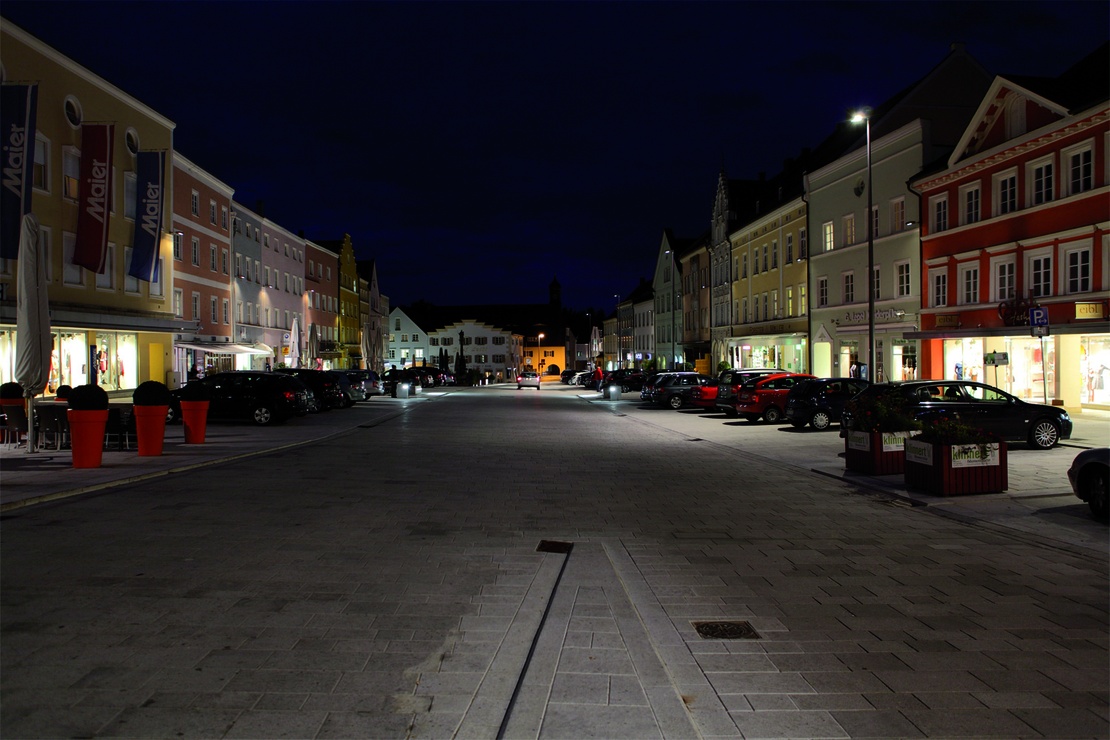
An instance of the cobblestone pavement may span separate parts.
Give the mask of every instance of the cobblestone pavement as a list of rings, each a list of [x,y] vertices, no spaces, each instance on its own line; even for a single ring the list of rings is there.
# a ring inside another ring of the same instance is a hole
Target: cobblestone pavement
[[[368,408],[358,427],[336,434],[307,424],[298,431],[319,441],[259,455],[216,438],[242,457],[222,464],[196,451],[137,470],[121,460],[85,495],[19,508],[13,502],[66,493],[27,463],[2,459],[6,509],[0,531],[0,736],[22,737],[597,738],[778,737],[1106,737],[1108,733],[1107,549],[1031,532],[932,515],[887,492],[770,457],[753,449],[711,440],[722,424],[676,415],[677,426],[546,386],[540,394],[493,387]],[[748,639],[704,639],[694,628],[700,622],[747,622],[757,635]],[[295,444],[293,424],[276,432],[271,445]],[[110,488],[112,475],[133,481]]]

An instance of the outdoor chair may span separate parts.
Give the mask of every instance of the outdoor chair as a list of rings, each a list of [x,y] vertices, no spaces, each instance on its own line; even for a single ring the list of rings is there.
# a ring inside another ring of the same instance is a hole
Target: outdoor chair
[[[104,449],[111,449],[113,442],[118,451],[131,450],[130,443],[131,436],[135,433],[135,424],[131,410],[126,411],[117,407],[109,408],[108,418],[105,429]]]
[[[20,404],[6,404],[2,407],[5,415],[4,427],[5,443],[11,444],[13,448],[19,445],[24,437],[28,432],[28,420],[24,406]]]
[[[54,404],[44,404],[35,406],[35,413],[38,432],[43,445],[49,440],[52,444],[53,449],[58,450],[69,445],[69,432],[67,410],[65,406]]]

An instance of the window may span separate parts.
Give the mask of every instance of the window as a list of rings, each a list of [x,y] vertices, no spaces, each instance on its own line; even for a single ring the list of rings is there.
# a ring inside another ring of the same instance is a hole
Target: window
[[[742,301],[742,323],[748,323],[749,318],[748,315],[749,310],[748,305],[748,299],[744,298]]]
[[[780,318],[779,299],[778,290],[771,290],[771,315],[767,318]]]
[[[748,278],[748,257],[747,253],[742,255],[741,262],[741,278]]]
[[[938,232],[947,230],[948,226],[948,206],[947,195],[942,195],[932,200],[931,205],[931,210],[933,219],[932,226],[932,232]]]
[[[807,229],[803,228],[798,231],[799,237],[799,246],[798,255],[799,259],[803,259],[807,257],[808,253]]]
[[[133,258],[133,249],[125,246],[123,254],[123,262],[125,267],[124,276],[124,292],[132,294],[136,294],[140,292],[139,279],[128,274],[129,269]]]
[[[174,259],[180,261],[182,258],[182,243],[183,235],[179,232],[174,232],[173,237],[173,255]]]
[[[254,280],[256,284],[261,284],[261,276],[262,274],[260,260],[254,260]]]
[[[97,289],[114,289],[114,261],[115,245],[109,244],[105,251],[104,271],[95,275],[95,283]]]
[[[228,208],[221,206],[221,224],[222,228],[226,230],[228,225]]]
[[[856,240],[855,219],[854,214],[850,214],[843,217],[842,221],[844,237],[844,244],[849,245],[854,244]]]
[[[49,192],[50,188],[49,175],[50,175],[49,158],[50,149],[49,141],[40,135],[37,135],[35,142],[32,182],[34,188]]]
[[[877,205],[872,205],[871,218],[871,235],[872,239],[876,238],[879,234],[879,210]]]
[[[995,177],[995,215],[1003,215],[1017,211],[1017,173],[1011,170]]]
[[[153,278],[149,285],[149,294],[153,297],[159,297],[164,295],[163,280],[164,273],[163,270],[163,262],[162,258],[158,258],[155,263],[155,270]]]
[[[217,223],[217,205],[215,201],[211,199],[210,204],[210,221],[213,225]]]
[[[216,296],[210,296],[210,310],[211,322],[214,326],[218,321],[218,302]]]
[[[842,284],[843,288],[842,297],[842,302],[846,304],[854,302],[854,273],[850,272],[842,273]]]
[[[83,284],[84,275],[83,268],[73,263],[75,248],[76,238],[75,234],[63,233],[63,284],[79,286]]]
[[[199,237],[193,237],[191,241],[191,250],[192,264],[195,266],[199,266]]]
[[[824,307],[828,305],[828,281],[827,277],[820,277],[818,280],[818,307]]]
[[[1032,189],[1030,202],[1033,206],[1053,201],[1053,163],[1050,159],[1030,164],[1030,180]]]
[[[210,270],[214,272],[218,270],[217,257],[217,246],[213,243],[210,247]]]
[[[910,262],[900,262],[895,264],[896,274],[896,291],[897,297],[905,297],[911,295],[911,285]]]
[[[1067,183],[1068,190],[1067,194],[1072,195],[1077,194],[1091,190],[1093,186],[1093,175],[1092,150],[1088,144],[1081,149],[1068,151],[1064,155],[1068,170],[1067,175]]]
[[[942,307],[947,306],[947,268],[940,268],[935,270],[930,270],[929,276],[930,280],[931,291],[930,295],[931,301],[930,305],[936,307]]]
[[[63,149],[63,197],[69,200],[77,200],[79,191],[78,187],[80,175],[80,155],[78,151],[70,146]]]
[[[777,241],[773,241],[771,245],[771,268],[775,270],[778,266],[778,246]]]
[[[785,237],[785,245],[784,266],[793,262],[794,258],[793,253],[793,235],[788,233]]]
[[[1028,267],[1029,293],[1033,298],[1044,297],[1052,295],[1052,259],[1050,254],[1028,256]]]
[[[221,256],[221,270],[223,274],[228,274],[229,270],[229,254],[227,249],[223,249]]]
[[[1016,294],[1015,269],[1015,262],[1013,256],[998,260],[992,260],[994,280],[994,291],[993,300],[999,302],[1013,299]]]
[[[229,299],[222,299],[222,315],[223,323],[226,325],[230,324],[230,304]]]
[[[799,284],[798,288],[799,302],[799,316],[805,315],[807,310],[806,299],[806,284]]]
[[[196,321],[200,321],[200,294],[194,291],[192,294],[191,306],[192,310],[192,319]]]
[[[768,245],[764,244],[763,247],[762,271],[768,271],[769,267],[768,256],[769,248],[768,250]]]
[[[830,251],[834,249],[835,245],[835,232],[833,222],[830,221],[823,224],[823,251]]]
[[[879,265],[873,265],[872,286],[872,295],[874,300],[879,300],[881,296],[880,283],[881,269]]]
[[[179,288],[175,288],[173,291],[173,307],[175,317],[183,318],[183,290]]]
[[[199,195],[198,191],[194,190],[191,193],[191,213],[194,217],[199,215]]]
[[[1070,250],[1065,252],[1065,261],[1067,272],[1067,293],[1082,293],[1091,291],[1091,248],[1083,248]]]
[[[959,268],[959,298],[958,303],[964,305],[975,304],[979,302],[979,270],[978,265],[961,265]]]
[[[981,193],[979,184],[975,184],[961,190],[961,202],[963,210],[962,219],[962,224],[972,224],[980,221],[980,207]]]
[[[785,303],[786,317],[794,317],[794,297],[793,286],[786,286],[785,291]]]
[[[892,232],[903,230],[906,226],[905,198],[898,198],[890,201],[890,226]]]

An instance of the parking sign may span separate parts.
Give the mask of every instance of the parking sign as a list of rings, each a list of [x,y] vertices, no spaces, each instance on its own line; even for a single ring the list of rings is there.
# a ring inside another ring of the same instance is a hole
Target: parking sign
[[[1047,308],[1039,307],[1029,308],[1029,322],[1030,326],[1049,326],[1049,316]]]

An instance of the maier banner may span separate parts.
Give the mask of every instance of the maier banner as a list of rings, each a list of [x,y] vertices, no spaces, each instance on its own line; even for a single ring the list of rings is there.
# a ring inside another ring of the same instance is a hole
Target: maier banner
[[[37,101],[37,85],[4,84],[0,88],[0,144],[2,148],[2,179],[0,183],[0,259],[18,259],[20,235],[23,216],[30,212],[32,199],[32,183]]]
[[[162,224],[165,152],[156,151],[142,151],[137,154],[137,174],[135,198],[135,221],[131,262],[128,271],[128,275],[151,283],[158,263]]]
[[[81,151],[77,229],[73,263],[99,274],[105,269],[111,201],[111,171],[114,129],[113,124],[85,124],[82,128],[82,146]]]

